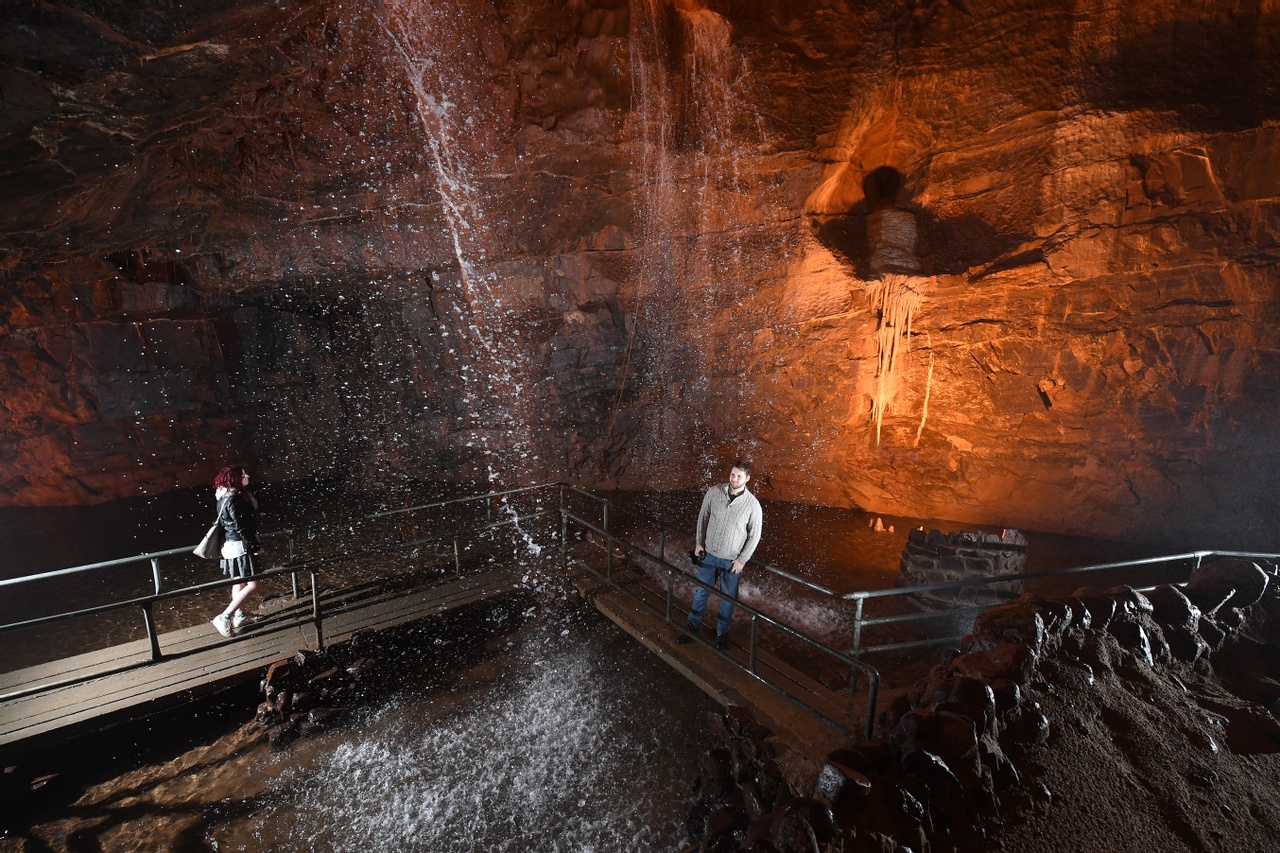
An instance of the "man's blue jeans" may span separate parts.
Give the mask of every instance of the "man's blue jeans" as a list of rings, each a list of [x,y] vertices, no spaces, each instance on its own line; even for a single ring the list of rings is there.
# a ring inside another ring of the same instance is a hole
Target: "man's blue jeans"
[[[719,597],[721,602],[717,628],[717,636],[722,636],[728,632],[735,607],[740,576],[731,572],[733,560],[717,557],[709,553],[704,553],[696,571],[697,579],[706,584],[718,587],[721,593]],[[696,587],[693,597],[689,617],[690,628],[696,631],[701,624],[710,594],[706,588]]]

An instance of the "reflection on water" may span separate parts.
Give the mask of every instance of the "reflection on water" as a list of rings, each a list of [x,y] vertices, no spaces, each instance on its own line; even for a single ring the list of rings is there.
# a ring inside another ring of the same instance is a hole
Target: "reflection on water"
[[[222,851],[372,850],[379,851],[576,851],[675,850],[685,836],[681,819],[688,808],[690,783],[707,740],[706,713],[715,704],[585,605],[538,618],[518,635],[501,634],[486,641],[492,652],[462,671],[433,673],[424,684],[360,713],[350,724],[273,753],[262,740],[246,745],[243,731],[162,766],[147,767],[92,788],[63,815],[34,828],[38,838],[75,837],[104,849],[212,849]],[[454,633],[439,631],[434,642],[449,643]]]

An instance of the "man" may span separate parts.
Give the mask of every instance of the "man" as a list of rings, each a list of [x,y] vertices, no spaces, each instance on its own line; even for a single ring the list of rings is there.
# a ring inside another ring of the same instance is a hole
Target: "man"
[[[761,536],[762,510],[758,499],[745,488],[750,479],[751,465],[747,460],[739,459],[732,464],[728,483],[714,486],[706,492],[696,524],[694,556],[698,558],[697,577],[701,582],[719,589],[721,602],[715,645],[721,649],[727,647],[727,637],[734,610],[741,573],[757,547]],[[689,643],[699,627],[710,595],[709,589],[700,586],[695,590],[688,619],[688,633],[681,632],[676,639],[680,643]]]

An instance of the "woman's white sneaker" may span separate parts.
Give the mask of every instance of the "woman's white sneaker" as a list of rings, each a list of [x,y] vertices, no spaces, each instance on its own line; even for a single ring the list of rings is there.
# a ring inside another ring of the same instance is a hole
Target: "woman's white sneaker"
[[[231,637],[233,634],[233,627],[231,617],[225,614],[219,614],[210,622],[220,634],[225,637]]]
[[[231,625],[233,629],[240,629],[245,623],[249,621],[249,617],[241,610],[237,609],[233,614],[231,621]]]

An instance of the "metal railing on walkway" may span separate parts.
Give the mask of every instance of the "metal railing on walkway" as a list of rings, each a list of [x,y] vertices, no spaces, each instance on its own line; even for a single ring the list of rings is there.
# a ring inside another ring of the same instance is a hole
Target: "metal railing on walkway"
[[[941,583],[846,593],[842,598],[854,604],[854,638],[850,654],[860,657],[868,654],[906,651],[957,642],[964,636],[951,633],[919,639],[873,644],[863,643],[866,630],[877,627],[906,627],[908,634],[928,633],[911,627],[937,621],[954,623],[959,614],[977,614],[1000,603],[1016,600],[1022,593],[1002,592],[1009,583],[1025,582],[1040,589],[1027,591],[1045,594],[1067,595],[1067,591],[1054,588],[1058,580],[1096,580],[1100,578],[1110,587],[1123,582],[1131,570],[1158,568],[1159,581],[1152,584],[1149,576],[1133,587],[1140,592],[1151,591],[1160,585],[1188,582],[1206,561],[1221,558],[1241,558],[1259,562],[1272,569],[1280,560],[1280,553],[1201,550],[1170,555],[1113,562],[1041,572],[1003,575]],[[866,614],[866,605],[877,601],[922,603],[926,609],[872,618]],[[964,604],[964,594],[982,591],[989,597],[980,604]]]
[[[87,607],[82,607],[0,625],[0,634],[136,609],[140,612],[150,652],[147,660],[70,679],[49,679],[25,688],[0,695],[0,701],[12,700],[77,683],[84,680],[136,668],[165,658],[155,615],[157,604],[242,583],[243,579],[226,578],[169,589],[164,588],[162,562],[179,559],[193,560],[192,545],[15,578],[0,581],[0,590],[37,584],[53,580],[143,564],[149,564],[154,593]],[[326,568],[341,562],[354,561],[451,541],[454,570],[460,574],[462,570],[459,542],[464,534],[479,537],[498,528],[521,525],[552,513],[545,509],[523,515],[513,510],[506,517],[439,535],[419,536],[381,545],[269,568],[253,577],[257,581],[289,575],[294,600],[301,598],[298,580],[300,573],[309,576],[311,606],[308,615],[272,622],[272,630],[310,623],[314,630],[315,650],[324,649],[324,611],[319,590],[320,576]],[[444,505],[486,502],[491,506],[493,499],[546,486],[471,496],[384,513],[371,514],[364,518],[375,518],[407,511],[437,508]],[[296,555],[293,530],[279,530],[262,537],[288,537],[288,553],[290,560]],[[184,651],[183,656],[236,640],[220,639],[204,646]]]
[[[720,595],[716,587],[705,583],[666,559],[667,533],[676,532],[670,526],[647,520],[659,528],[659,548],[656,554],[630,539],[608,530],[609,501],[580,488],[566,484],[563,489],[598,503],[602,519],[598,525],[562,506],[561,551],[564,568],[568,572],[568,527],[571,523],[600,538],[606,552],[604,575],[594,574],[636,603],[664,619],[675,629],[685,622],[675,620],[675,576],[680,575],[682,581]],[[697,637],[691,637],[729,664],[745,672],[788,701],[847,736],[853,735],[843,721],[834,719],[762,673],[759,666],[760,625],[764,624],[808,648],[866,677],[868,684],[868,696],[863,732],[869,739],[873,731],[881,676],[875,668],[788,625],[739,599],[735,605],[750,615],[746,663]],[[663,593],[666,608],[661,611],[643,596],[637,595],[614,579],[614,549],[645,558],[663,569],[666,581]],[[810,589],[835,594],[816,585],[770,566],[755,563],[757,567]],[[855,700],[856,680],[851,679],[850,704]],[[688,540],[693,534],[679,533]]]
[[[670,540],[692,541],[694,534],[635,513],[658,534],[656,554],[629,536],[610,529],[610,501],[570,483],[548,483],[447,499],[366,514],[361,521],[399,520],[394,536],[374,531],[386,544],[293,562],[296,555],[294,530],[274,531],[266,536],[287,537],[289,562],[260,573],[259,578],[290,576],[294,600],[300,599],[299,575],[309,575],[311,606],[309,614],[280,622],[281,626],[312,623],[317,649],[324,646],[324,608],[318,591],[321,574],[334,565],[431,545],[451,544],[453,569],[462,573],[461,540],[480,537],[504,527],[513,527],[529,546],[535,543],[524,525],[558,514],[561,567],[567,571],[570,524],[598,540],[606,552],[603,580],[677,628],[675,586],[677,574],[682,583],[719,593],[667,557]],[[880,672],[863,659],[870,654],[908,651],[957,641],[963,635],[945,631],[942,636],[929,636],[931,621],[955,624],[992,606],[991,598],[1013,600],[1018,595],[1001,590],[1013,581],[1044,587],[1062,579],[1104,579],[1109,586],[1120,582],[1126,571],[1154,568],[1161,583],[1179,583],[1191,578],[1204,562],[1223,556],[1256,560],[1274,569],[1280,554],[1207,550],[1043,572],[1007,575],[909,587],[841,593],[754,558],[748,565],[840,608],[852,608],[852,644],[848,650],[834,647],[739,599],[736,605],[749,615],[746,663],[703,642],[724,661],[739,668],[808,713],[847,733],[843,725],[779,684],[771,682],[759,671],[760,633],[762,625],[850,671],[850,704],[856,700],[860,676],[867,678],[866,735],[871,736],[881,682]],[[224,579],[167,589],[162,565],[178,558],[192,559],[190,547],[181,547],[0,581],[0,590],[141,564],[150,566],[152,593],[0,625],[0,634],[131,609],[140,611],[153,662],[164,657],[154,610],[161,603],[234,585],[238,580]],[[659,609],[614,578],[614,549],[643,560],[665,576],[665,588],[655,588],[655,597],[665,603]],[[420,516],[451,508],[484,506],[484,517],[444,533],[421,535]],[[600,520],[592,520],[568,506],[572,495],[590,501]],[[961,594],[986,589],[989,599],[981,605],[964,605]],[[867,642],[868,630],[887,629],[900,635],[886,642]],[[871,616],[869,605],[888,602],[900,612]],[[52,681],[23,690],[23,695],[63,685]],[[517,504],[526,496],[533,496],[533,507],[524,513]],[[1134,584],[1141,591],[1159,584]]]

